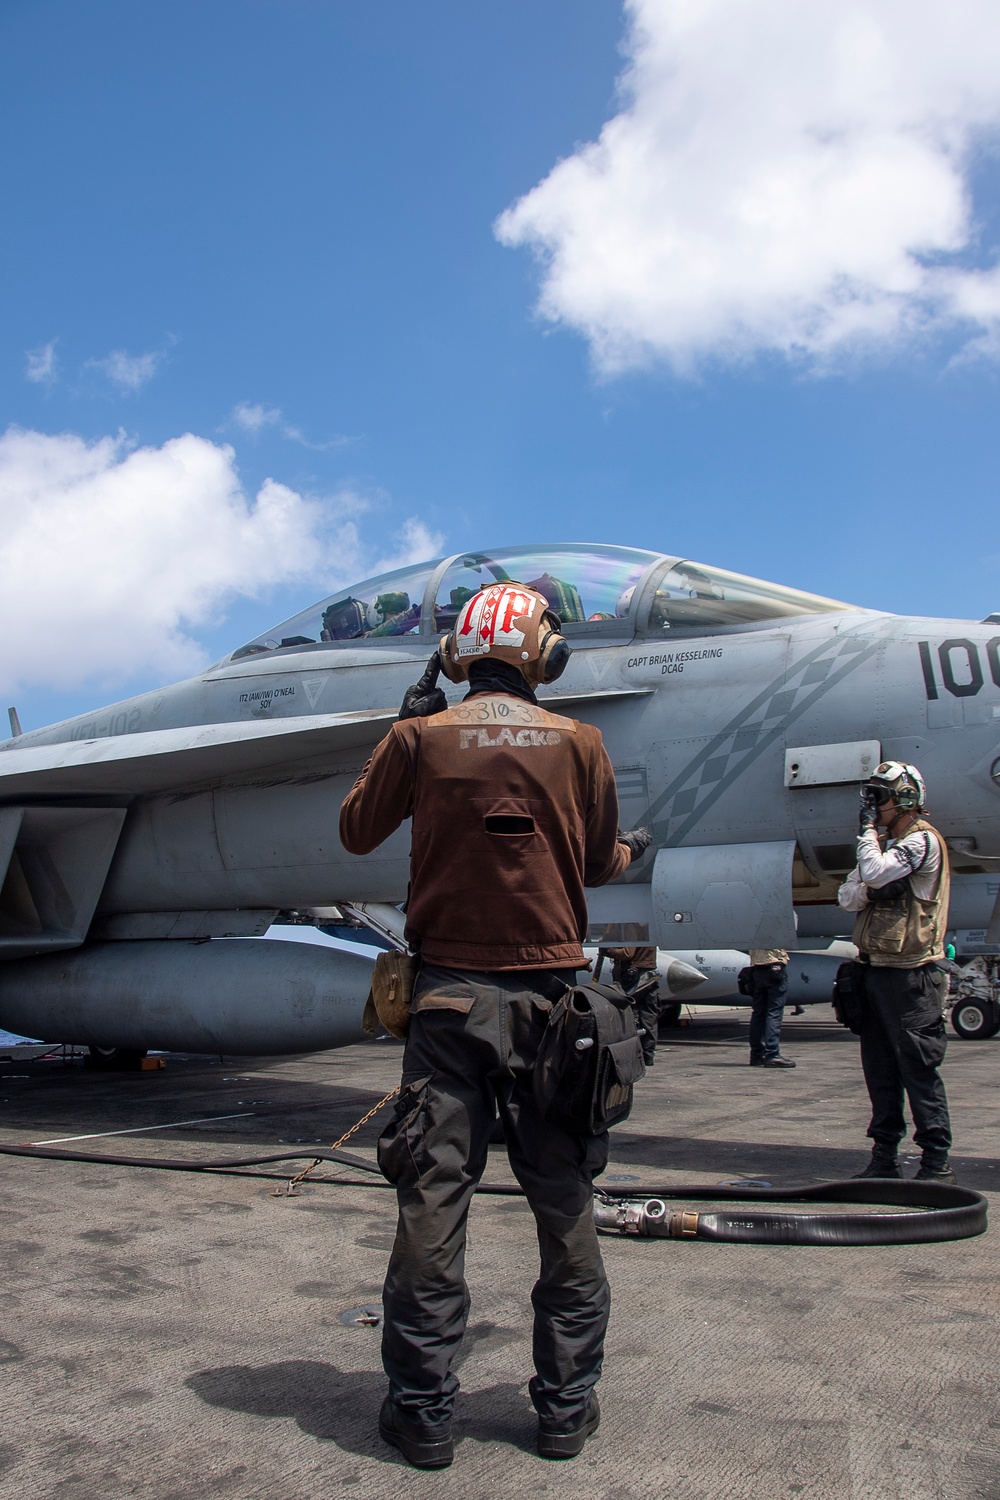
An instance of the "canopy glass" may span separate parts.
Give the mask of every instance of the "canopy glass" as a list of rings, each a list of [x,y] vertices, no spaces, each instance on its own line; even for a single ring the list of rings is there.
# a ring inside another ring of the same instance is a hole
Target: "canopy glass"
[[[276,649],[369,640],[375,641],[419,633],[422,605],[429,580],[437,565],[432,562],[390,572],[338,592],[252,641],[234,653],[234,659]]]
[[[390,572],[346,588],[270,630],[233,653],[233,659],[280,650],[319,649],[364,642],[373,644],[400,637],[432,639],[450,630],[464,601],[492,582],[511,580],[532,586],[545,596],[571,638],[616,640],[644,630],[657,635],[671,629],[710,629],[850,608],[832,600],[649,551],[615,546],[564,544],[466,553]]]
[[[594,626],[626,617],[636,584],[659,559],[658,554],[631,548],[566,544],[560,547],[529,547],[463,554],[450,562],[434,594],[434,629],[439,634],[451,629],[463,604],[475,593],[495,581],[515,580],[541,592],[565,626]]]
[[[834,600],[691,562],[677,562],[659,581],[649,610],[648,631],[653,634],[679,627],[714,628],[779,619],[783,617],[841,611],[850,607]]]

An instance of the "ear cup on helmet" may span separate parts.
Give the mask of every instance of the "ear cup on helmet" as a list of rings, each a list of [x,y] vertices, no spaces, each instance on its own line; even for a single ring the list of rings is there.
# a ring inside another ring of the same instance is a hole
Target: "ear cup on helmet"
[[[538,657],[524,665],[521,670],[532,687],[553,682],[561,676],[569,660],[572,648],[559,631],[560,622],[557,616],[548,611],[544,618],[545,631],[540,640]]]
[[[555,681],[563,674],[572,653],[572,649],[568,642],[559,633],[551,632],[544,645],[540,661],[542,671],[540,680],[547,685]]]
[[[447,679],[453,683],[458,684],[467,680],[467,668],[456,661],[453,655],[454,631],[442,637],[439,644],[439,654],[442,670]]]

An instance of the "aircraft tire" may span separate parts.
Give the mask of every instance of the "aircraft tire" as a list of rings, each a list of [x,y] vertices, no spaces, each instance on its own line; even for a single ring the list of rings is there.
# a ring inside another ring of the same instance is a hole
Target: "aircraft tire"
[[[661,1005],[659,1013],[658,1030],[662,1031],[676,1026],[680,1019],[683,1007],[681,1002],[666,1002]]]
[[[952,1027],[959,1037],[966,1039],[987,1039],[995,1035],[1000,1028],[1000,1007],[988,1000],[970,1000],[961,1000],[952,1007],[951,1016]]]
[[[125,1071],[137,1068],[140,1062],[147,1054],[147,1050],[132,1050],[114,1047],[109,1048],[90,1045],[88,1049],[88,1065],[96,1070]]]

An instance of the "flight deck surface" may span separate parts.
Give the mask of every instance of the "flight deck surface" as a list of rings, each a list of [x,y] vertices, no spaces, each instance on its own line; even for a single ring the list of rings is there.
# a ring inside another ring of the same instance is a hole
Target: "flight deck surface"
[[[388,1188],[315,1185],[297,1198],[273,1197],[274,1181],[4,1157],[0,1234],[2,1260],[0,1494],[79,1500],[362,1500],[529,1496],[619,1499],[1000,1500],[1000,1304],[993,1239],[869,1248],[779,1247],[605,1237],[603,1246],[614,1299],[602,1394],[603,1426],[575,1461],[558,1464],[537,1459],[525,1383],[530,1372],[530,1288],[537,1266],[532,1220],[522,1199],[477,1197],[471,1214],[467,1276],[474,1299],[460,1373],[456,1460],[450,1471],[418,1473],[376,1436],[383,1387],[377,1327],[341,1319],[378,1301],[395,1218]],[[848,1176],[865,1164],[867,1107],[856,1042],[818,1005],[784,1023],[783,1050],[799,1062],[794,1073],[747,1067],[746,1013],[711,1010],[665,1036],[628,1121],[614,1130],[607,1185],[643,1196],[644,1186],[764,1177],[778,1185]],[[213,1160],[330,1143],[398,1081],[401,1047],[390,1041],[290,1059],[171,1057],[162,1072],[100,1073],[18,1052],[0,1064],[0,1139],[8,1143],[62,1139],[69,1150]],[[952,1107],[959,1181],[994,1196],[1000,1181],[996,1096],[1000,1043],[950,1040],[944,1074]],[[348,1146],[370,1160],[384,1114],[366,1125]],[[511,1181],[502,1146],[490,1150],[489,1180]],[[323,1175],[357,1175],[324,1165]]]

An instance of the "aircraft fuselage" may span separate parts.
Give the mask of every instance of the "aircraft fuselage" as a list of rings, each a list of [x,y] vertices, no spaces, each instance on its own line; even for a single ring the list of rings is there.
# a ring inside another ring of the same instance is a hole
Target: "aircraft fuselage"
[[[539,697],[600,728],[617,774],[623,827],[650,824],[658,849],[795,840],[795,901],[808,928],[853,860],[858,777],[849,758],[830,783],[789,781],[788,754],[797,748],[878,745],[877,756],[918,763],[928,784],[931,816],[956,849],[958,872],[980,877],[959,925],[986,925],[990,907],[987,857],[1000,858],[1000,788],[991,772],[1000,753],[1000,632],[995,626],[858,612],[660,639],[577,648],[563,679]],[[402,901],[407,880],[408,830],[402,829],[372,856],[357,860],[343,851],[336,831],[340,804],[371,749],[366,745],[128,800],[126,822],[98,908],[99,915],[184,909],[311,907],[347,900]],[[12,757],[30,748],[193,726],[384,709],[396,704],[427,658],[426,643],[393,642],[331,652],[287,650],[226,663],[188,681],[25,736],[5,747]],[[649,859],[631,882],[649,880]]]

